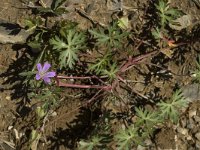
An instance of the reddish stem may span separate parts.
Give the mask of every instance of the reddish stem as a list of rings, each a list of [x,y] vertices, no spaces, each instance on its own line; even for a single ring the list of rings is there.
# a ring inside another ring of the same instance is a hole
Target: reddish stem
[[[154,51],[150,52],[146,54],[141,55],[133,58],[129,58],[127,63],[126,63],[121,67],[120,72],[124,72],[127,71],[130,66],[134,65],[143,60],[143,59],[153,55],[153,54],[157,53],[157,51]]]
[[[78,88],[87,89],[89,88],[98,89],[111,90],[113,88],[109,85],[104,86],[96,85],[88,85],[74,84],[64,83],[59,81],[59,79],[57,79],[56,82],[57,82],[57,86],[64,87]]]

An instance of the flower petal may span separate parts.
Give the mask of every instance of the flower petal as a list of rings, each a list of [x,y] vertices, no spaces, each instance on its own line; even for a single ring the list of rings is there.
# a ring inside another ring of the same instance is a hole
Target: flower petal
[[[39,62],[37,65],[37,68],[40,73],[42,70],[42,66]]]
[[[40,74],[38,72],[36,75],[36,80],[40,80],[41,78]]]
[[[54,72],[48,72],[43,76],[46,77],[55,77],[56,75],[56,73]]]
[[[50,78],[46,77],[43,78],[43,79],[46,84],[47,82],[47,84],[51,82]]]
[[[43,67],[42,70],[43,72],[47,72],[48,70],[51,66],[48,62],[45,62]]]

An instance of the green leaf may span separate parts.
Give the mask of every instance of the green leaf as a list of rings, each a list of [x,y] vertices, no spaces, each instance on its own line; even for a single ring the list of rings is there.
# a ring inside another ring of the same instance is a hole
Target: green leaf
[[[65,42],[63,42],[65,41],[57,36],[53,37],[55,38],[50,39],[50,44],[53,45],[53,49],[57,50],[59,52],[63,49],[67,49],[68,48],[68,44]]]
[[[49,13],[53,13],[53,10],[52,9],[47,7],[48,8],[40,7],[38,8],[37,9],[38,13],[46,14]]]
[[[113,23],[115,24],[109,26],[108,29],[99,28],[99,30],[89,30],[89,31],[94,37],[97,41],[96,45],[98,46],[101,45],[106,46],[110,48],[118,48],[122,47],[122,42],[126,39],[129,34],[130,33],[123,31],[123,33],[119,27],[118,27],[117,23]]]
[[[53,0],[52,5],[51,6],[52,10],[56,10],[67,0]]]
[[[67,66],[72,69],[75,63],[78,59],[77,52],[78,54],[78,51],[85,48],[85,43],[86,37],[85,39],[85,34],[81,32],[76,32],[76,29],[70,29],[72,30],[68,30],[63,33],[64,37],[61,38],[57,36],[53,37],[55,38],[50,39],[50,44],[54,47],[52,48],[58,52],[59,52],[59,60],[60,68],[67,67]]]
[[[102,145],[101,141],[103,140],[103,137],[95,136],[93,136],[91,140],[83,141],[82,139],[79,143],[79,150],[94,150],[96,148],[100,148]]]
[[[158,4],[155,4],[155,6],[158,12],[158,14],[160,18],[160,24],[163,29],[168,23],[172,23],[174,20],[175,19],[179,17],[180,17],[181,13],[182,15],[181,11],[178,11],[180,10],[174,8],[170,8],[169,3],[167,1],[163,0],[159,0]]]
[[[31,76],[36,74],[38,72],[34,71],[29,71],[25,72],[19,73],[19,75],[24,77],[25,76]]]
[[[57,15],[61,15],[64,14],[68,12],[65,8],[58,8],[53,12]]]
[[[36,114],[37,114],[39,118],[43,118],[46,114],[44,109],[39,106],[36,108]]]
[[[167,101],[166,102],[162,101],[161,102],[156,105],[158,105],[161,112],[160,117],[163,118],[169,119],[173,122],[176,123],[178,121],[179,113],[178,111],[182,108],[187,107],[188,105],[188,101],[184,98],[181,90],[177,90],[173,95],[171,99]]]
[[[118,150],[128,150],[132,149],[133,144],[140,144],[142,142],[142,138],[138,135],[138,132],[137,128],[132,127],[134,126],[130,126],[126,129],[122,129],[114,136],[115,140],[116,141],[118,146],[117,149]]]
[[[156,28],[152,30],[152,34],[156,40],[163,39],[163,36],[159,28],[157,26]]]
[[[29,46],[34,50],[35,49],[37,49],[39,53],[39,51],[40,51],[42,47],[41,43],[38,43],[40,42],[33,40],[35,41],[30,41],[26,44]]]
[[[28,31],[35,31],[35,29],[43,24],[43,22],[41,18],[42,17],[37,17],[33,19],[29,18],[30,19],[25,19],[25,27],[27,30]]]
[[[97,58],[95,63],[90,65],[89,67],[89,71],[93,71],[98,75],[102,74],[103,72],[107,67],[110,62],[110,54],[107,54],[102,57]]]
[[[152,112],[148,111],[145,109],[144,110],[141,108],[135,108],[136,114],[137,117],[138,115],[138,119],[136,123],[137,125],[138,126],[146,124],[146,126],[150,126],[149,125],[151,126],[161,121],[159,120],[158,116],[158,113],[156,111]]]
[[[129,23],[128,16],[125,16],[121,18],[118,20],[118,25],[120,28],[125,30],[129,28]]]
[[[117,74],[117,73],[119,70],[116,64],[116,63],[111,64],[113,65],[109,65],[109,69],[105,69],[102,71],[102,75],[104,75],[108,76],[110,82],[111,81],[112,81],[116,78]]]

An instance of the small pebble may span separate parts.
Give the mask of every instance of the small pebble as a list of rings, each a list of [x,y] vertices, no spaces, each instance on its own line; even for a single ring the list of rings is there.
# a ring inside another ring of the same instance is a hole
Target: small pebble
[[[194,147],[189,147],[187,150],[194,150]],[[185,150],[186,150],[186,149]]]
[[[10,96],[6,96],[6,100],[11,100],[11,97]]]
[[[192,118],[189,118],[187,125],[188,130],[189,129],[193,129],[195,125],[195,124]]]
[[[186,138],[188,141],[192,140],[192,138],[189,134]]]
[[[17,140],[20,139],[18,131],[15,129],[13,129],[15,136],[15,137]]]
[[[146,148],[140,145],[138,145],[137,148],[137,150],[146,150]]]
[[[143,83],[137,83],[135,84],[135,88],[137,91],[141,91],[140,92],[144,90],[145,86]]]
[[[179,127],[178,129],[177,127],[177,132],[178,132],[184,135],[188,135],[188,130],[185,128],[183,128]]]
[[[20,139],[23,135],[24,137],[24,133],[21,133],[20,131],[19,135]]]
[[[11,130],[13,127],[14,126],[8,126],[8,130]]]
[[[200,117],[198,116],[194,116],[194,120],[198,123],[200,123]]]
[[[191,117],[196,116],[197,112],[196,110],[190,110],[189,113],[189,118],[193,118]]]
[[[148,146],[152,144],[152,141],[149,139],[147,139],[143,142]]]
[[[4,81],[7,81],[8,79],[8,77],[6,77],[5,76]]]
[[[199,132],[195,134],[195,136],[200,142],[200,132]]]
[[[184,86],[182,90],[183,90],[183,95],[186,99],[187,100],[190,102],[197,100],[199,100],[200,98],[200,94],[199,87],[200,85],[198,84],[190,84],[185,86]]]
[[[55,111],[51,113],[52,118],[53,117],[57,116],[57,111],[56,113]]]
[[[195,145],[197,149],[200,149],[200,141],[196,141],[196,144]]]
[[[181,127],[185,128],[187,124],[187,121],[186,117],[182,118],[180,121]]]

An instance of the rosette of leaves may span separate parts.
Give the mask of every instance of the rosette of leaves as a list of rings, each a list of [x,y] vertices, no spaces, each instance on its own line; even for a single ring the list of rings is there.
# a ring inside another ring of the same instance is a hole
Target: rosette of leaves
[[[93,71],[98,75],[103,75],[108,77],[109,81],[113,81],[116,77],[117,73],[119,70],[116,63],[111,63],[110,60],[111,62],[110,58],[111,59],[108,55],[106,55],[102,58],[97,58],[97,60],[93,65],[92,63],[89,67],[89,71]]]
[[[102,75],[104,75],[108,77],[109,81],[113,81],[116,77],[117,73],[119,70],[116,63],[112,63],[114,64],[109,64],[108,69],[106,69],[102,71]]]
[[[144,130],[142,131],[149,133],[147,134],[151,134],[154,129],[154,126],[158,123],[162,121],[162,119],[161,121],[158,114],[160,113],[158,111],[154,111],[152,112],[145,109],[144,110],[141,108],[135,108],[136,114],[137,118],[138,117],[135,125],[138,127],[140,127]]]
[[[91,150],[98,149],[102,149],[103,145],[102,143],[103,137],[98,136],[94,136],[90,139],[92,140],[86,140],[88,141],[81,140],[79,143],[79,148],[77,149],[82,150]]]
[[[89,30],[89,31],[94,37],[97,41],[95,44],[98,46],[101,45],[111,48],[121,48],[122,46],[122,41],[124,41],[124,39],[130,34],[127,32],[123,31],[118,27],[117,23],[114,23],[111,25],[107,27],[109,28],[105,29],[100,27],[98,30]]]
[[[121,129],[115,136],[114,134],[115,143],[116,141],[118,148],[117,146],[117,150],[128,150],[132,149],[133,145],[136,144],[140,144],[142,143],[142,139],[143,139],[138,133],[138,128],[136,128],[133,126],[129,126],[129,127],[125,129]]]
[[[166,101],[167,102],[161,101],[161,102],[156,105],[158,105],[161,112],[159,116],[161,118],[165,119],[169,119],[173,122],[176,123],[178,120],[179,114],[179,110],[182,108],[187,107],[188,103],[188,101],[184,98],[181,90],[177,90],[173,95],[171,99]]]
[[[84,33],[82,32],[77,31],[77,28],[73,28],[71,29],[62,30],[62,31],[59,37],[57,34],[56,36],[50,39],[50,43],[53,47],[54,50],[59,53],[59,62],[61,70],[64,67],[69,67],[70,69],[74,69],[73,68],[76,60],[77,62],[78,58],[77,54],[78,52],[86,47],[85,45],[86,37]]]
[[[160,24],[163,29],[167,24],[172,22],[176,19],[181,16],[182,12],[177,9],[173,8],[170,8],[169,3],[167,0],[159,0],[158,4],[155,4],[156,9],[157,9],[160,21]]]
[[[88,71],[93,71],[98,75],[102,74],[103,70],[105,70],[107,66],[110,62],[111,56],[110,54],[107,54],[102,57],[100,57],[96,58],[96,61],[92,64],[89,65],[89,67]]]

